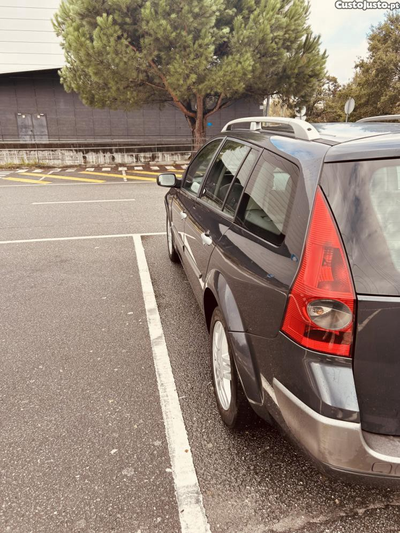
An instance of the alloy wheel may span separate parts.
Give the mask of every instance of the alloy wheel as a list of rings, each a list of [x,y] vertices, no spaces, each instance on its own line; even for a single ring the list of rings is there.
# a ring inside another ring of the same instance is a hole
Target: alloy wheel
[[[214,325],[213,332],[212,350],[213,354],[213,369],[215,381],[216,394],[223,409],[228,410],[230,406],[232,398],[232,391],[231,386],[232,376],[231,359],[230,359],[228,343],[224,327],[221,321],[216,321]]]

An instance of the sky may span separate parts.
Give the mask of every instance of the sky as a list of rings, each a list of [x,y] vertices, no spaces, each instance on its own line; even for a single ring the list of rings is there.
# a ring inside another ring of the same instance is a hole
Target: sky
[[[58,45],[58,41],[52,30],[50,19],[61,0],[30,0],[31,8],[18,6],[25,4],[28,0],[0,0],[0,39],[4,41],[0,54],[0,72],[7,72],[58,67],[63,64],[63,54]],[[352,77],[354,64],[359,56],[365,57],[367,52],[367,43],[366,36],[371,27],[384,19],[385,10],[379,9],[370,9],[365,11],[357,9],[339,9],[335,7],[336,0],[311,0],[311,12],[310,21],[313,31],[321,35],[323,48],[327,50],[329,55],[327,66],[329,74],[336,76],[342,84]],[[40,12],[46,10],[46,21]],[[29,53],[25,42],[29,39]],[[12,7],[1,7],[12,4],[17,4]],[[344,0],[346,4],[354,0]],[[36,29],[32,30],[32,20]],[[40,5],[41,9],[33,7]]]
[[[344,83],[353,77],[354,65],[359,57],[367,57],[367,36],[371,27],[382,21],[387,10],[377,9],[362,10],[358,9],[336,9],[334,0],[310,0],[311,6],[311,12],[310,21],[313,32],[321,35],[322,43],[322,48],[327,50],[329,57],[327,63],[328,74],[338,77],[339,82]]]

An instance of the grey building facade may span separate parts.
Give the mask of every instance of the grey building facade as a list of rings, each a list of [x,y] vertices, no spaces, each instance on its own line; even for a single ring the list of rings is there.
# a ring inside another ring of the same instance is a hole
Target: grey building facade
[[[184,115],[171,104],[161,106],[147,106],[130,112],[92,109],[82,104],[77,94],[67,94],[59,81],[58,69],[64,65],[64,54],[53,28],[51,20],[60,5],[60,0],[0,0],[0,99],[0,142],[31,143],[109,143],[120,141],[148,145],[156,143],[175,144],[191,138],[191,132]],[[240,101],[211,117],[206,136],[216,134],[227,121],[242,116],[259,114],[259,107],[255,102]]]
[[[4,142],[21,142],[25,143],[38,142],[89,142],[128,141],[146,145],[157,143],[164,144],[170,142],[174,144],[190,139],[191,131],[183,114],[172,104],[146,106],[129,112],[95,109],[85,106],[76,94],[67,93],[62,86],[56,69],[27,72],[17,72],[0,75],[0,139]],[[207,127],[207,137],[211,136],[219,132],[224,124],[230,120],[243,116],[253,116],[260,113],[259,106],[255,101],[240,100],[212,116]]]

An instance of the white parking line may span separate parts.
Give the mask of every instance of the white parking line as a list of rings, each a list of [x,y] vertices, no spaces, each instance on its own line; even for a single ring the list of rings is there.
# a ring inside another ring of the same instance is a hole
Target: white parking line
[[[133,238],[136,236],[152,236],[165,235],[165,232],[155,232],[153,233],[129,234],[120,234],[85,236],[64,237],[48,238],[30,239],[18,240],[0,241],[0,245],[15,244],[35,243],[40,242],[49,242],[64,241],[85,240],[96,239],[119,238],[124,238],[128,237]]]
[[[118,170],[122,172],[124,182],[128,182],[127,181],[126,175],[127,167],[119,167]]]
[[[30,205],[43,205],[62,204],[72,204],[91,203],[95,203],[116,202],[130,202],[137,201],[134,199],[109,199],[105,200],[95,200],[73,201],[66,201],[44,202],[35,202]]]
[[[202,495],[200,490],[178,397],[162,326],[154,291],[140,234],[133,236],[146,313],[160,398],[161,407],[164,421],[172,470],[174,479],[176,497],[178,504],[179,515],[182,533],[210,533],[210,529],[203,504]]]

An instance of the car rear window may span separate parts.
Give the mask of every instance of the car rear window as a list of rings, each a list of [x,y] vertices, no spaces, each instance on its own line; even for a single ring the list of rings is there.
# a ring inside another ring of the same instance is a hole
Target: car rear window
[[[378,169],[372,174],[370,188],[371,202],[377,216],[381,230],[385,239],[394,265],[398,272],[400,272],[400,189],[399,185],[400,167],[400,165],[386,166]]]
[[[364,161],[329,164],[325,165],[321,184],[333,211],[342,235],[352,270],[357,292],[363,294],[400,295],[400,158],[390,160]]]

